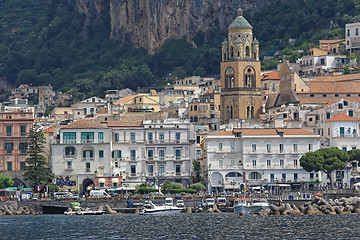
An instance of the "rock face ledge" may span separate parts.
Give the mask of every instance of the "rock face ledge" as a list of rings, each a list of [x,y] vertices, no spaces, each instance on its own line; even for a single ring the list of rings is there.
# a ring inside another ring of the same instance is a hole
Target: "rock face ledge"
[[[250,10],[255,11],[261,8],[267,0],[76,0],[76,6],[78,11],[86,15],[83,32],[86,37],[86,28],[92,21],[96,21],[97,16],[103,11],[110,16],[111,28],[110,38],[121,42],[130,41],[136,47],[143,47],[151,53],[168,39],[178,39],[185,36],[190,43],[198,31],[206,32],[216,24],[223,30],[226,30],[228,26],[236,16],[237,9],[240,7],[244,10]]]

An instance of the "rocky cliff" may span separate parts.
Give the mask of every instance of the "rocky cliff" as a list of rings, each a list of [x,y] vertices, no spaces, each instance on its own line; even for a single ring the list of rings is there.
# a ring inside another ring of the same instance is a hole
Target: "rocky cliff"
[[[198,31],[205,32],[216,24],[224,31],[236,15],[236,11],[240,6],[244,10],[256,10],[262,7],[267,0],[76,0],[78,11],[86,15],[86,19],[82,33],[85,39],[87,36],[87,28],[91,23],[97,19],[101,12],[110,16],[111,28],[110,38],[121,42],[130,41],[135,47],[143,47],[151,53],[168,39],[177,39],[185,36],[190,43]]]

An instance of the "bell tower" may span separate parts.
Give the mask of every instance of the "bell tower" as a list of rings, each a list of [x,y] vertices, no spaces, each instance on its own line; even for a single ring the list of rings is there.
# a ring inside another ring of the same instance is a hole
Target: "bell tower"
[[[222,44],[222,60],[220,64],[221,74],[221,95],[220,97],[221,105],[220,109],[221,113],[221,122],[226,123],[231,119],[251,119],[258,118],[261,112],[262,99],[261,88],[261,68],[259,58],[259,42],[253,36],[252,30],[253,28],[243,16],[242,8],[239,8],[237,12],[237,16],[228,28],[228,37]]]

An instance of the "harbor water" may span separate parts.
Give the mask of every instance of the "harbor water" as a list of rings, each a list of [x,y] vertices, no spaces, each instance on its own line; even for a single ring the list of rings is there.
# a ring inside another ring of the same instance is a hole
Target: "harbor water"
[[[146,216],[134,214],[126,214],[91,216],[38,215],[28,216],[0,216],[0,239],[328,239],[360,239],[360,214],[340,215],[296,215],[274,216],[241,216],[231,213],[222,214],[186,214],[164,215],[150,215]]]

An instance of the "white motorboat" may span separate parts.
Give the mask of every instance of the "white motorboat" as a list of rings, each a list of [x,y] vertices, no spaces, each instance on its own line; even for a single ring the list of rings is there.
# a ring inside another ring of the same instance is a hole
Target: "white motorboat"
[[[101,215],[105,213],[105,211],[93,210],[92,210],[88,208],[84,209],[81,209],[73,211],[65,211],[64,214],[67,215]]]
[[[139,213],[143,215],[156,214],[170,214],[179,213],[184,209],[176,206],[163,205],[159,205],[161,206],[156,205],[150,201],[148,203],[148,207],[143,209],[143,210]]]
[[[234,213],[254,214],[264,211],[268,209],[269,209],[269,205],[266,199],[251,199],[251,200],[248,198],[236,198],[234,204]]]

